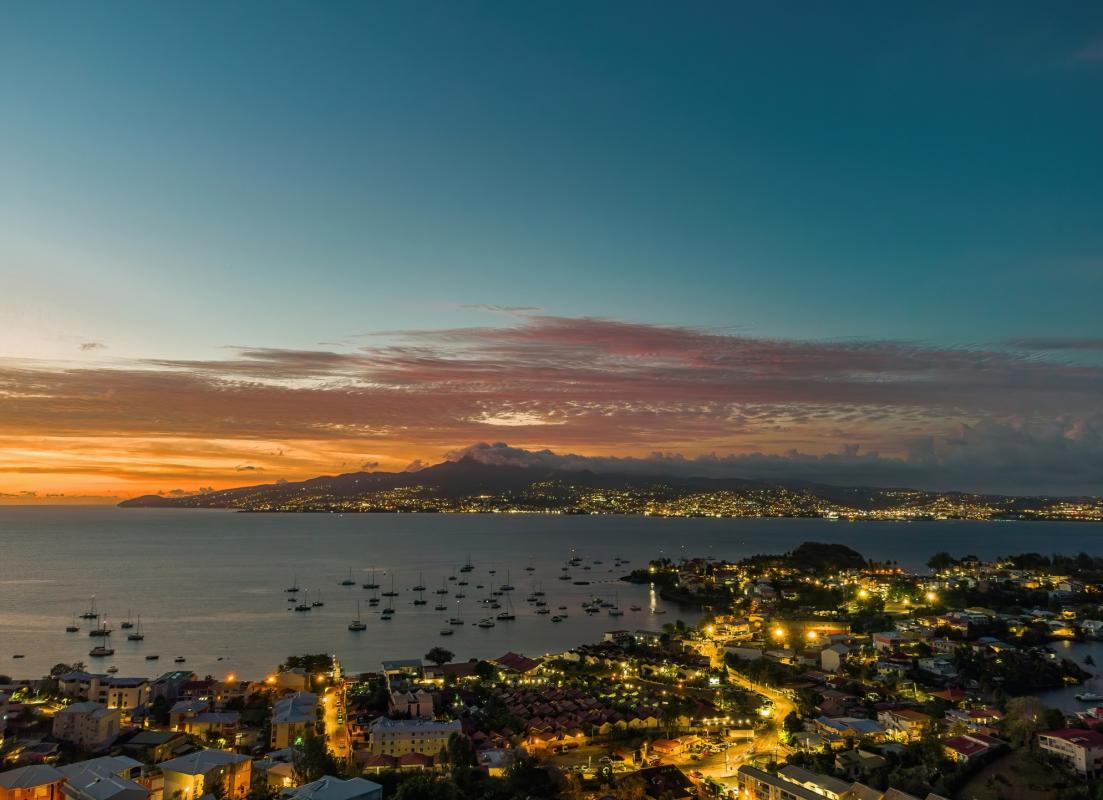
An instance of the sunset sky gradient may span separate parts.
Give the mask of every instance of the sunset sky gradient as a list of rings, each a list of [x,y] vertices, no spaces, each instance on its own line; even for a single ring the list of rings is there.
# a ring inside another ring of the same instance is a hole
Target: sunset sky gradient
[[[6,8],[0,45],[0,502],[104,501],[151,491],[188,491],[362,469],[402,469],[465,453],[497,461],[1019,492],[1103,493],[1103,6],[1094,2],[897,5],[587,3],[57,3]]]

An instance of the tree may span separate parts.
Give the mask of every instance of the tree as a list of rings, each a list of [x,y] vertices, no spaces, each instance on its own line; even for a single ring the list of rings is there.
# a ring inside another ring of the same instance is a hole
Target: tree
[[[1024,696],[1010,699],[1007,704],[1007,710],[1004,721],[1005,731],[1013,746],[1020,747],[1030,745],[1033,741],[1036,734],[1043,729],[1046,723],[1047,707],[1034,696]]]
[[[474,748],[467,736],[457,733],[452,733],[447,741],[446,752],[448,761],[454,770],[458,768],[476,766],[478,762]]]
[[[327,775],[338,775],[342,771],[339,764],[329,751],[324,738],[308,731],[301,747],[294,751],[293,760],[293,772],[299,784],[309,783]]]
[[[426,774],[418,774],[403,781],[398,787],[393,796],[395,800],[461,800],[461,796],[453,783],[448,779]]]
[[[256,774],[253,779],[246,800],[275,800],[279,793],[277,789],[269,784],[266,775],[262,774]]]
[[[204,780],[204,794],[213,796],[217,800],[228,800],[229,796],[229,791],[226,785],[225,777],[222,771],[217,771],[210,781]]]
[[[480,680],[487,681],[496,679],[497,675],[497,668],[492,664],[485,661],[479,661],[475,668],[475,674]]]
[[[949,553],[943,551],[935,554],[927,561],[927,566],[935,572],[940,572],[948,569],[958,563]]]
[[[451,662],[454,658],[454,653],[442,647],[436,646],[428,651],[425,655],[425,659],[439,666],[443,664]]]

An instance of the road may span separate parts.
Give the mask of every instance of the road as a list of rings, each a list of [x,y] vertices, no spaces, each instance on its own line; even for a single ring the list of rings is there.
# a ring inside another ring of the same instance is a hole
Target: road
[[[329,748],[336,757],[347,760],[351,754],[351,744],[347,726],[347,715],[345,705],[345,699],[343,690],[330,687],[322,697],[324,715],[323,718],[326,738]]]

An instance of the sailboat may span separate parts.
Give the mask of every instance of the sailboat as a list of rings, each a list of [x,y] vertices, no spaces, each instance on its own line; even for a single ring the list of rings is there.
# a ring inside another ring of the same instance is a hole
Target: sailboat
[[[144,640],[144,633],[142,632],[141,619],[140,615],[138,615],[137,622],[137,626],[134,632],[129,633],[127,637],[128,641],[140,641]]]
[[[66,626],[65,630],[70,633],[79,631],[79,627],[76,621],[78,615],[74,614],[73,620],[71,624]]]
[[[394,575],[392,572],[391,577],[391,583],[390,590],[381,594],[385,597],[394,597],[398,596],[398,594],[394,587],[395,581]]]
[[[121,623],[120,628],[123,629],[130,629],[134,627],[132,620],[131,611],[132,610],[128,609],[128,615],[126,620]]]
[[[474,570],[474,566],[471,559],[471,555],[469,550],[467,560],[463,566],[458,570],[463,573],[469,573]]]
[[[613,617],[622,616],[624,612],[619,607],[619,593],[614,593],[614,601],[612,605],[607,608],[608,615]]]
[[[97,619],[99,615],[96,610],[95,595],[92,595],[89,608],[88,610],[79,616],[83,619]]]
[[[514,587],[510,584],[509,569],[507,569],[507,573],[506,582],[498,588],[503,592],[509,592],[514,590]]]
[[[357,604],[357,615],[355,620],[348,625],[348,631],[362,631],[366,630],[367,625],[361,621],[360,602],[358,599]]]
[[[457,614],[455,617],[451,617],[448,621],[449,625],[456,626],[461,626],[465,624],[465,623],[462,617],[462,607],[457,600]]]
[[[352,569],[350,566],[348,576],[345,580],[341,581],[341,586],[354,586],[355,582],[352,577]]]
[[[424,592],[426,588],[423,584],[423,579],[422,581],[423,574],[419,572],[419,581],[417,585],[413,587],[413,591]]]
[[[369,582],[362,584],[362,588],[366,589],[375,590],[379,588],[379,585],[375,578],[375,570],[373,567],[370,572]]]
[[[321,598],[321,592],[320,588],[317,592],[316,599],[311,603],[312,607],[321,607],[325,605]]]
[[[297,576],[293,576],[293,582],[292,586],[285,589],[285,593],[297,593],[299,590],[297,583]]]
[[[107,619],[105,615],[99,626],[89,631],[89,637],[97,637],[101,638],[109,636],[112,631],[113,630],[107,627]]]
[[[496,618],[501,621],[510,621],[515,620],[512,603],[510,596],[507,593],[506,597],[507,609],[499,613]]]

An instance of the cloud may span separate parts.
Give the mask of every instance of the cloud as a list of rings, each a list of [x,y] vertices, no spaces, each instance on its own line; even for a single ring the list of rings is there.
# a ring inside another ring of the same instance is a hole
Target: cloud
[[[460,304],[459,308],[466,310],[472,310],[490,313],[496,313],[510,315],[521,315],[540,312],[543,309],[533,306],[516,306],[483,304]]]
[[[388,469],[433,462],[457,447],[508,428],[510,440],[529,449],[644,458],[651,452],[752,459],[741,463],[767,471],[802,464],[806,473],[829,482],[850,482],[864,475],[858,468],[896,469],[901,482],[917,473],[926,446],[935,447],[935,463],[947,471],[958,463],[942,443],[964,439],[966,453],[982,452],[977,436],[986,436],[988,457],[1029,461],[1034,447],[1040,464],[1059,442],[1037,432],[1082,424],[1095,431],[1103,401],[1103,366],[1066,363],[1057,351],[1094,346],[1095,339],[1020,339],[1011,347],[944,347],[912,342],[778,340],[710,330],[603,319],[524,314],[495,326],[385,332],[359,348],[307,350],[251,347],[230,348],[225,358],[204,360],[152,359],[86,367],[0,359],[0,487],[15,487],[5,476],[49,473],[59,485],[75,479],[101,487],[109,478],[146,486],[197,482],[225,486],[242,480],[233,460],[250,450],[249,464],[296,479],[363,462],[365,451]],[[1061,468],[1036,478],[1046,486],[1084,486],[1088,443],[1069,451],[1078,474]],[[1026,432],[1013,448],[1011,430]],[[956,472],[975,483],[986,477]]]
[[[532,451],[502,443],[479,443],[448,454],[451,460],[469,457],[484,463],[522,467],[639,475],[754,479],[809,482],[847,486],[903,487],[936,490],[958,490],[1018,494],[1045,493],[1087,495],[1103,495],[1103,414],[1092,420],[1061,420],[1033,426],[984,422],[975,426],[962,425],[946,435],[926,437],[911,441],[904,456],[894,457],[862,451],[860,445],[842,445],[836,453],[810,454],[793,450],[779,454],[754,453],[730,455],[707,454],[694,457],[656,452],[644,457],[590,456],[556,453],[548,449]]]
[[[264,471],[264,467],[257,466],[253,465],[239,465],[235,467],[235,470],[239,472],[256,471]]]
[[[377,469],[380,465],[380,462],[376,461],[366,461],[361,464],[361,469],[365,471],[369,471]]]
[[[411,473],[420,471],[430,465],[419,459],[415,459],[407,465],[402,471],[405,472]]]
[[[99,349],[105,349],[106,345],[103,343],[95,341],[84,341],[79,344],[79,349],[82,351],[89,351]]]
[[[1049,338],[1039,337],[1037,338],[1023,338],[1010,340],[1008,344],[1018,349],[1030,351],[1053,351],[1070,350],[1103,351],[1103,338],[1093,337],[1055,337]]]
[[[1074,53],[1071,60],[1075,63],[1090,64],[1103,63],[1103,37],[1099,37],[1088,43]]]

